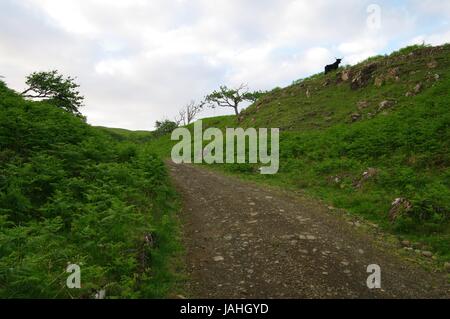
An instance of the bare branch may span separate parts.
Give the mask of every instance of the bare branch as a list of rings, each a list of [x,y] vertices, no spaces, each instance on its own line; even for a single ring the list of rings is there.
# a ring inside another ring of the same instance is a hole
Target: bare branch
[[[191,102],[186,105],[179,111],[179,115],[175,118],[185,125],[188,125],[194,121],[196,117],[203,109],[206,103],[206,102],[203,101],[199,103],[193,100]]]

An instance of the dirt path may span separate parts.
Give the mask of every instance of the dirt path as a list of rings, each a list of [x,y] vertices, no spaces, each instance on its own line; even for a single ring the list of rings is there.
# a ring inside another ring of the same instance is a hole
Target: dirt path
[[[169,163],[172,178],[183,199],[184,244],[187,250],[187,264],[190,280],[187,289],[190,297],[197,298],[369,298],[429,297],[449,298],[450,294],[445,275],[429,273],[416,266],[402,260],[381,248],[371,237],[337,216],[333,215],[327,207],[315,201],[245,182],[197,167]],[[368,275],[367,266],[371,264],[377,264],[381,267],[382,289],[368,290],[366,283]]]

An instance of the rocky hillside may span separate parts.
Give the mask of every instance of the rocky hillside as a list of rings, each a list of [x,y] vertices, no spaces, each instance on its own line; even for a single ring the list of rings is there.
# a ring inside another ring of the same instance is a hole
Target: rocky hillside
[[[276,88],[272,92],[242,113],[241,117],[242,123],[246,126],[271,127],[278,127],[288,130],[308,130],[328,127],[341,123],[352,123],[371,119],[378,116],[383,116],[400,108],[407,107],[415,101],[416,97],[425,92],[441,80],[450,68],[450,45],[435,47],[429,47],[415,46],[406,48],[387,56],[379,56],[371,58],[355,66],[340,68],[337,72],[325,75],[319,74],[303,80],[296,81],[289,87],[282,89]]]

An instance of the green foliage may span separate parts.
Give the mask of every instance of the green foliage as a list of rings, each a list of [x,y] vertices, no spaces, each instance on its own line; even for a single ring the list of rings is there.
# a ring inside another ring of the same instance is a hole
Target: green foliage
[[[157,121],[155,125],[156,129],[153,133],[156,137],[162,136],[167,134],[171,134],[178,126],[177,123],[174,122],[169,120],[165,120],[163,121]]]
[[[92,298],[98,290],[105,289],[108,298],[141,298],[164,297],[176,279],[170,268],[170,261],[179,249],[176,224],[172,218],[174,195],[168,183],[168,177],[162,161],[146,148],[139,148],[135,143],[113,139],[101,130],[90,127],[83,120],[48,103],[26,101],[0,83],[0,298]],[[80,265],[82,289],[67,289],[66,284],[66,266],[72,263]],[[147,233],[156,239],[154,246],[149,246],[144,239]],[[158,255],[157,262],[152,259]]]
[[[102,131],[111,137],[115,140],[121,142],[126,141],[135,143],[140,144],[150,141],[153,137],[152,132],[148,131],[132,131],[124,129],[113,128],[101,127],[95,127]]]
[[[218,91],[214,91],[205,98],[206,103],[209,103],[210,107],[229,107],[234,109],[236,115],[239,115],[239,105],[244,102],[255,102],[266,94],[266,92],[259,91],[251,92],[247,89],[249,88],[243,84],[236,88],[229,88],[226,86],[221,86]]]
[[[28,87],[21,95],[26,98],[39,99],[45,99],[49,103],[53,104],[62,109],[70,113],[76,114],[77,116],[81,116],[79,109],[83,104],[84,97],[80,95],[80,92],[78,91],[79,85],[75,83],[75,79],[71,77],[65,78],[55,70],[48,72],[35,72],[28,76],[26,80]]]

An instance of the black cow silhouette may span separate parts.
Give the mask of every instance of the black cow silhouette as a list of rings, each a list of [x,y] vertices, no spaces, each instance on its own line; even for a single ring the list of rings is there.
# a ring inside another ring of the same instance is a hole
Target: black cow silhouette
[[[337,59],[336,57],[336,62],[332,64],[326,66],[325,69],[325,74],[331,73],[330,72],[338,69],[339,68],[339,64],[342,62],[342,59]]]

